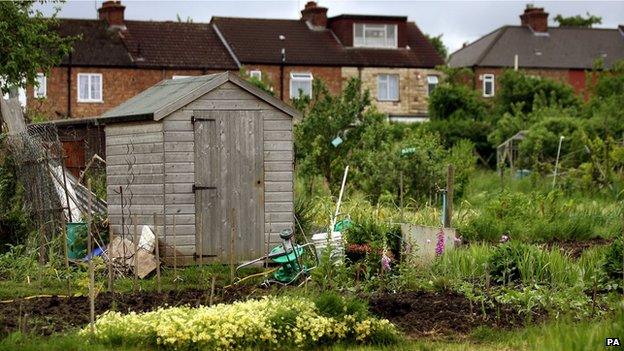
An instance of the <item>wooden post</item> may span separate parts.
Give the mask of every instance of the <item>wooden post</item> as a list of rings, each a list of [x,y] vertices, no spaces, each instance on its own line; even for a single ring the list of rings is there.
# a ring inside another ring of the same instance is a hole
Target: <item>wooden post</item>
[[[453,165],[449,164],[447,170],[447,174],[446,197],[446,210],[444,228],[451,228],[452,223],[453,205],[453,200],[454,178],[454,169]]]
[[[172,226],[173,242],[173,258],[174,278],[174,282],[176,290],[177,290],[178,286],[177,263],[177,245],[176,224],[176,216],[174,212],[172,220],[173,228]]]
[[[211,288],[209,300],[209,306],[212,306],[213,304],[214,291],[215,291],[216,276],[213,273],[211,283]]]
[[[134,264],[133,287],[133,291],[137,291],[138,279],[139,270],[138,249],[139,238],[138,231],[138,219],[136,214],[134,214],[132,219],[133,223],[134,237],[133,239],[134,243]]]
[[[198,229],[199,237],[199,261],[198,265],[202,265],[203,263],[203,238],[204,228],[203,224],[204,220],[204,216],[202,215],[199,221],[199,231]],[[204,200],[203,197],[204,193],[203,191],[199,191],[196,195],[197,196],[201,196],[200,204],[201,202],[202,204]]]
[[[109,240],[108,261],[108,290],[112,295],[113,291],[113,283],[114,277],[113,262],[111,253],[112,245],[113,241],[114,243],[114,236],[109,223]]]
[[[68,255],[67,234],[66,229],[66,225],[65,223],[61,223],[62,229],[61,227],[61,231],[63,238],[64,260],[67,277],[67,292],[68,296],[71,296],[71,279],[69,263]]]
[[[237,228],[236,227],[236,212],[235,208],[231,208],[231,215],[230,222],[231,226],[230,245],[230,280],[230,284],[234,282],[235,269],[234,264],[235,266],[235,240]]]
[[[404,174],[402,170],[401,169],[400,176],[400,218],[401,222],[404,222],[404,177],[403,179]]]
[[[90,311],[90,332],[93,333],[94,331],[95,307],[94,276],[93,257],[91,257],[88,262],[89,278],[89,289]],[[91,180],[88,178],[87,183],[88,194],[87,195],[88,199],[87,214],[87,230],[88,238],[87,242],[88,250],[88,256],[92,251],[92,246],[91,223],[92,222],[91,215],[92,204],[91,185]]]
[[[153,216],[154,218],[155,240],[155,254],[157,262],[157,268],[156,266],[157,276],[157,290],[160,294],[161,290],[161,271],[160,267],[161,261],[160,263],[159,244],[159,232],[157,224],[157,216],[154,212]],[[164,220],[164,216],[163,214],[163,218]]]

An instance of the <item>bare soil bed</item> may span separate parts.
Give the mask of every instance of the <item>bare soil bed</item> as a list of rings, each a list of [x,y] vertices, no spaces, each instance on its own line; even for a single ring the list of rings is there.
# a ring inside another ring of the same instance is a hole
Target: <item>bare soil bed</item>
[[[54,296],[28,299],[16,299],[9,303],[0,303],[0,335],[17,331],[28,332],[43,335],[49,335],[55,332],[61,332],[71,329],[85,326],[89,321],[89,297],[72,297],[68,298]],[[187,290],[183,291],[172,291],[160,293],[155,292],[113,293],[100,293],[95,300],[95,310],[96,316],[106,311],[111,310],[122,312],[143,312],[153,310],[161,306],[176,306],[185,305],[196,306],[208,304],[210,291],[198,290]],[[259,296],[267,292],[248,286],[239,286],[217,291],[214,296],[213,303],[228,302],[245,299],[252,296]]]
[[[465,296],[451,291],[435,292],[420,291],[418,292],[405,292],[393,294],[381,294],[372,296],[369,301],[371,312],[392,322],[407,335],[413,337],[434,337],[438,335],[465,334],[480,326],[485,326],[507,329],[523,325],[525,318],[509,307],[505,306],[500,306],[493,308],[485,308],[485,315],[480,304],[471,303]]]

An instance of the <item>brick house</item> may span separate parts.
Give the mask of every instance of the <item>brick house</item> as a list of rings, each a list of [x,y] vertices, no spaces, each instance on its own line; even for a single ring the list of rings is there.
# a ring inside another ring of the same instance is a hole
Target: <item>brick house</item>
[[[475,74],[472,84],[485,98],[495,96],[498,78],[504,69],[515,68],[521,69],[530,75],[552,78],[570,84],[578,94],[583,94],[586,86],[586,72],[592,69],[596,60],[602,60],[606,69],[619,60],[624,59],[624,26],[614,29],[583,28],[575,27],[548,27],[548,15],[543,8],[527,7],[521,17],[521,26],[507,25],[499,28],[451,54],[448,63],[450,67],[469,67]]]
[[[129,21],[124,19],[124,6],[114,1],[106,1],[99,10],[99,20],[61,19],[58,30],[63,36],[82,35],[81,39],[75,42],[73,53],[64,59],[59,67],[53,68],[47,77],[40,75],[38,89],[27,88],[27,112],[42,114],[51,119],[89,117],[99,115],[162,80],[178,76],[198,75],[228,70],[238,70],[237,65],[219,40],[209,24],[141,21]]]
[[[322,79],[333,93],[339,92],[349,77],[360,77],[364,87],[370,90],[375,104],[379,110],[388,114],[391,119],[406,120],[427,116],[427,93],[437,84],[440,73],[434,67],[445,63],[414,23],[407,21],[407,17],[396,16],[343,15],[327,18],[327,9],[311,1],[306,4],[300,20],[290,20],[214,17],[211,22],[228,49],[240,64],[251,74],[264,79],[272,86],[276,95],[286,101],[300,93],[310,94],[312,78]]]
[[[118,1],[105,1],[98,10],[99,20],[62,19],[58,30],[63,35],[83,35],[74,45],[74,52],[46,77],[41,74],[39,88],[27,88],[27,112],[53,119],[89,117],[99,115],[162,80],[178,76],[190,76],[243,68],[252,75],[263,78],[270,82],[276,96],[287,102],[300,91],[310,93],[312,78],[322,79],[333,93],[339,92],[348,77],[359,76],[371,91],[378,109],[392,116],[409,117],[426,115],[428,90],[436,85],[439,73],[433,68],[444,62],[413,22],[408,22],[406,17],[343,15],[327,19],[327,8],[319,7],[313,1],[306,4],[301,20],[287,20],[215,17],[210,23],[185,23],[165,21],[135,21],[124,19],[125,7]]]

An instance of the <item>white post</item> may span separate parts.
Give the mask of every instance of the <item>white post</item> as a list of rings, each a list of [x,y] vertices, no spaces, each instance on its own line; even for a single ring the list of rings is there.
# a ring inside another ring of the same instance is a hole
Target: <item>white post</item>
[[[514,71],[518,71],[518,56],[516,53],[514,56]]]
[[[557,173],[558,169],[558,165],[560,154],[562,142],[564,138],[564,136],[560,136],[559,140],[558,149],[555,167],[554,169],[553,182],[552,186],[554,189],[556,182]]]
[[[338,216],[341,203],[343,195],[347,177],[349,166],[347,165],[344,173],[340,191],[338,200],[334,217],[331,222],[330,235],[332,231],[333,232],[336,221]]]

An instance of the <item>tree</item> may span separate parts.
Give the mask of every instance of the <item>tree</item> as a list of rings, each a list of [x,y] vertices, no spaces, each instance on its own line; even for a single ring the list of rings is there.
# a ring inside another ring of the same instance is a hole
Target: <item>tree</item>
[[[33,9],[34,1],[1,1],[0,6],[0,74],[3,81],[0,86],[3,93],[7,93],[10,87],[23,87],[36,84],[37,73],[42,71],[47,73],[53,67],[58,65],[61,61],[71,50],[71,45],[76,37],[61,37],[54,27],[57,23],[56,16],[60,8],[56,6],[54,14],[46,19],[41,11]]]
[[[592,15],[588,12],[586,12],[587,18],[580,15],[573,16],[567,17],[563,17],[560,13],[553,19],[558,23],[560,27],[580,27],[591,28],[595,24],[602,24],[602,17]]]
[[[427,34],[424,35],[433,46],[438,54],[439,54],[445,61],[448,56],[448,51],[447,47],[443,44],[442,38],[443,34],[441,34],[437,36],[431,36]]]
[[[499,117],[506,113],[512,113],[518,108],[524,113],[528,113],[540,107],[554,105],[564,107],[578,107],[580,102],[572,87],[570,85],[548,78],[531,76],[522,71],[506,70],[500,77],[496,100],[496,107]]]
[[[369,91],[361,89],[361,81],[354,78],[349,80],[345,88],[340,95],[335,96],[331,94],[323,83],[317,80],[313,81],[313,95],[312,99],[305,96],[294,100],[294,104],[304,115],[302,121],[295,126],[295,150],[298,169],[302,174],[307,176],[322,175],[330,186],[336,186],[352,152],[360,146],[362,133],[371,125],[378,125],[384,121],[384,116],[371,107],[371,101]]]

